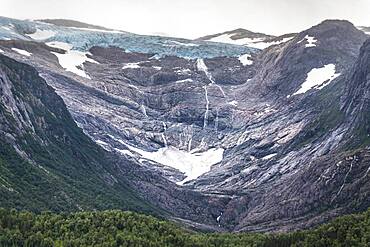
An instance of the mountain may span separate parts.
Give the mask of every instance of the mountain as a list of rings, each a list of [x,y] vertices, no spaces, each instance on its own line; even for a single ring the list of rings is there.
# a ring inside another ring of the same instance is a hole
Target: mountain
[[[118,159],[108,153],[88,138],[76,124],[61,99],[49,85],[41,78],[33,67],[16,61],[0,54],[0,71],[1,93],[0,110],[1,128],[0,167],[1,171],[0,190],[1,198],[0,203],[1,207],[11,207],[38,211],[42,210],[65,211],[103,209],[112,207],[151,212],[156,212],[156,209],[138,197],[124,180],[117,180],[115,164]]]
[[[277,42],[263,50],[244,46],[197,40],[193,41],[167,37],[145,36],[118,31],[87,30],[37,22],[0,18],[0,52],[5,56],[33,68],[63,101],[76,124],[83,130],[83,143],[72,143],[72,148],[93,146],[97,150],[91,163],[100,164],[123,186],[109,192],[120,198],[113,201],[126,200],[126,190],[132,191],[132,201],[161,213],[165,217],[199,228],[216,231],[286,231],[310,227],[342,214],[364,210],[370,206],[369,160],[367,133],[368,36],[345,20],[328,20],[292,36],[284,42]],[[84,181],[104,173],[93,166],[85,169],[97,174],[81,177],[82,169],[74,179]],[[98,208],[123,208],[106,198]],[[96,184],[86,184],[85,190]],[[67,163],[59,166],[70,169]],[[244,38],[243,30],[239,30],[240,36]],[[50,167],[50,161],[41,166]]]
[[[262,52],[258,70],[259,74],[254,79],[252,84],[258,84],[254,86],[260,88],[263,86],[262,93],[265,94],[271,92],[283,97],[289,97],[295,95],[301,95],[309,89],[321,85],[307,85],[302,84],[310,71],[315,78],[315,73],[324,74],[323,76],[336,77],[345,73],[353,64],[357,58],[361,46],[366,39],[366,35],[359,31],[349,21],[327,20],[296,35],[292,40],[282,47],[272,48]],[[274,89],[272,90],[266,89],[266,87]],[[333,67],[332,71],[328,67]],[[321,71],[317,68],[322,68]]]
[[[33,67],[16,61],[0,54],[0,72],[2,85],[0,110],[1,122],[1,138],[0,161],[2,174],[0,191],[1,195],[0,206],[37,211],[46,210],[61,212],[81,210],[99,210],[114,208],[144,212],[168,217],[178,204],[187,215],[191,215],[195,218],[208,217],[212,210],[207,208],[199,209],[201,203],[208,200],[207,196],[194,192],[171,188],[170,183],[157,175],[148,172],[129,160],[123,159],[116,154],[109,153],[90,140],[75,123],[60,97],[45,82]],[[155,196],[154,192],[160,193],[164,198],[156,198],[152,200],[156,207],[147,202],[148,198]],[[139,191],[149,194],[140,195]],[[214,200],[210,204],[218,204]],[[199,217],[195,214],[202,212]],[[157,181],[151,185],[152,180]],[[191,201],[186,202],[190,196]]]
[[[222,43],[226,43],[238,45],[242,45],[259,49],[263,49],[273,45],[275,45],[289,41],[296,34],[289,34],[283,35],[278,37],[261,33],[253,32],[245,29],[239,28],[241,29],[237,29],[230,31],[225,32],[212,35],[209,35],[196,39],[199,40],[217,42]]]
[[[248,97],[248,105],[254,107],[260,102],[264,104],[248,121],[234,138],[229,140],[235,147],[229,147],[221,165],[213,168],[212,174],[207,174],[194,182],[195,188],[203,190],[215,190],[240,196],[240,202],[232,206],[223,214],[224,220],[233,220],[237,216],[240,223],[235,229],[242,230],[289,229],[302,223],[307,225],[343,210],[364,209],[369,202],[358,198],[366,198],[368,193],[366,157],[366,151],[355,153],[341,150],[345,140],[345,132],[349,130],[349,125],[340,125],[346,117],[340,107],[340,99],[345,93],[346,78],[358,56],[361,45],[367,38],[350,23],[345,21],[329,20],[298,34],[291,41],[262,51],[255,59],[254,64],[257,74],[243,87],[241,96]],[[352,159],[356,160],[356,168],[350,164]],[[345,176],[349,170],[351,177]],[[357,205],[351,204],[357,200]],[[347,191],[342,194],[344,187]]]

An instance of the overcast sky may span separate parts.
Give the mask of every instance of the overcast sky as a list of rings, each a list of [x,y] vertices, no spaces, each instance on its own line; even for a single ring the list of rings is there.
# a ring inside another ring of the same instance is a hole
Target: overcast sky
[[[137,33],[142,34],[160,34],[178,37],[193,38],[238,28],[243,28],[275,35],[304,30],[326,19],[346,19],[357,25],[370,26],[370,0],[0,0],[0,15],[21,19],[60,18],[72,19]]]

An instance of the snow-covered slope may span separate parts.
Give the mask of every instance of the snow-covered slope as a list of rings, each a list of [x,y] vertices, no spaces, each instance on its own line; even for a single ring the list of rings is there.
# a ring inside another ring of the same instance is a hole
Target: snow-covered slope
[[[188,152],[189,151],[180,150],[175,147],[167,147],[161,148],[154,152],[150,152],[139,149],[134,147],[128,146],[128,149],[141,155],[143,159],[149,160],[165,165],[165,166],[172,167],[184,173],[185,175],[185,179],[176,183],[180,185],[184,183],[195,179],[202,175],[211,170],[211,166],[221,162],[223,158],[224,149],[220,148],[211,148],[204,152],[197,152],[196,150]]]
[[[303,83],[298,91],[293,94],[293,95],[302,94],[313,88],[320,89],[321,89],[327,85],[336,78],[340,75],[340,73],[336,73],[335,66],[334,64],[328,64],[320,68],[315,68],[310,71],[307,75],[306,79]]]
[[[248,30],[242,29],[237,29],[235,30],[229,31],[212,35],[205,36],[197,39],[198,40],[208,41],[215,42],[232,44],[237,45],[241,45],[258,49],[264,49],[273,45],[284,43],[290,40],[294,37],[294,34],[289,34],[282,36],[278,37],[261,33],[252,32]]]
[[[76,50],[72,50],[73,46],[67,43],[59,42],[48,42],[47,45],[51,47],[60,49],[64,50],[64,53],[52,52],[51,53],[57,56],[59,63],[65,70],[76,74],[82,77],[89,78],[90,78],[85,72],[83,69],[83,64],[86,62],[95,63],[99,63],[94,60],[90,58],[87,57],[88,54],[91,55],[89,52],[84,52]]]
[[[28,57],[32,55],[33,54],[25,50],[16,48],[12,48],[10,49],[24,56],[27,56]]]

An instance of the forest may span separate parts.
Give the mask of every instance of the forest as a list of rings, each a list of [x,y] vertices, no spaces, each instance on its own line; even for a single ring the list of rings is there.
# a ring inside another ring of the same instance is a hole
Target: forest
[[[5,209],[0,209],[0,246],[23,246],[32,247],[61,246],[65,247],[82,246],[142,246],[155,247],[172,246],[176,247],[183,246],[200,246],[260,246],[264,247],[271,246],[281,247],[288,246],[370,246],[370,209],[363,213],[339,217],[326,224],[310,230],[276,234],[260,233],[203,233],[181,227],[176,223],[150,216],[127,211],[114,210],[104,211],[98,211],[58,214],[47,212],[36,214],[30,212]]]

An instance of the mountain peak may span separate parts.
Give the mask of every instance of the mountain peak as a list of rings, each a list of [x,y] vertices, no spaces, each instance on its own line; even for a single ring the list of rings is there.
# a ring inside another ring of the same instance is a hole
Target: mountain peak
[[[356,28],[352,23],[346,20],[326,20],[298,34],[297,38],[298,40],[311,39],[318,46],[325,50],[338,50],[338,56],[344,53],[350,54],[354,57],[358,56],[359,49],[367,37],[365,33]]]
[[[274,36],[262,33],[256,32],[241,28],[236,29],[219,33],[205,36],[197,39],[195,40],[210,41],[225,43],[230,43],[242,45],[246,42],[246,39],[251,40],[255,39],[262,40],[273,38],[276,36]]]
[[[309,32],[316,32],[320,34],[327,32],[331,32],[329,33],[334,36],[339,34],[337,33],[340,32],[356,32],[358,35],[360,31],[350,22],[346,20],[342,20],[328,19],[312,27],[307,30]]]
[[[354,26],[350,21],[341,19],[327,19],[323,21],[319,24],[318,25],[328,24],[329,25],[341,25]]]

